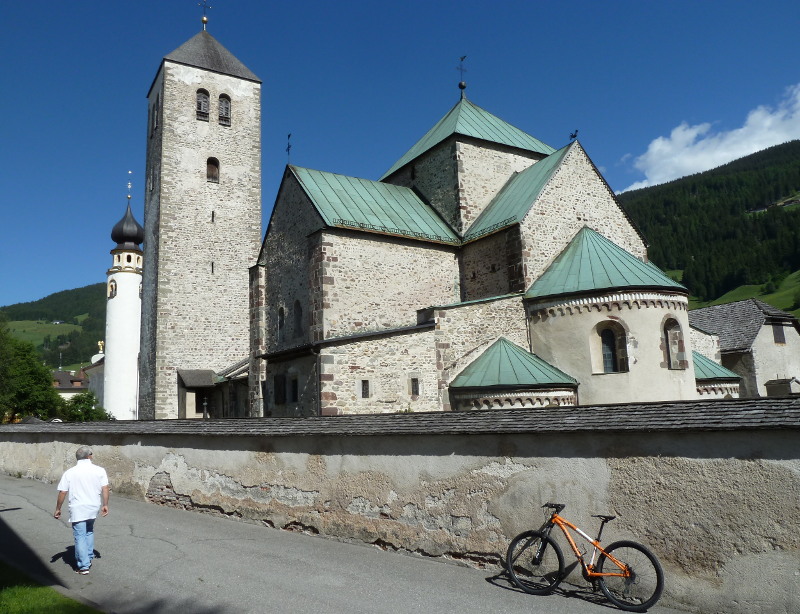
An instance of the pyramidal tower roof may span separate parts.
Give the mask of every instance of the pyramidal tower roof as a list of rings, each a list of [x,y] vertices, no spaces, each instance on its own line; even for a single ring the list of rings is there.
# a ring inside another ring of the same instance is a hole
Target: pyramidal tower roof
[[[260,79],[229,51],[204,29],[182,45],[164,57],[164,60],[195,67],[260,83]]]
[[[492,388],[515,389],[561,386],[577,387],[576,380],[537,356],[501,337],[460,373],[449,386],[453,388]]]
[[[555,152],[553,148],[474,104],[462,97],[457,104],[403,156],[380,179],[384,179],[413,160],[454,134],[462,135],[547,155]]]
[[[533,298],[586,293],[613,289],[634,288],[665,289],[685,293],[686,288],[668,277],[657,267],[650,263],[643,262],[596,231],[584,226],[539,278],[533,283],[525,295],[526,298]]]

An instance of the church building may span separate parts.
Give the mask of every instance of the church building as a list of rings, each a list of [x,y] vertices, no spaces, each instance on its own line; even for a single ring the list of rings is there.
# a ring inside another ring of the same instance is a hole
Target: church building
[[[261,81],[203,28],[203,30],[163,59],[148,94],[148,109],[138,418],[142,419],[467,410],[500,407],[524,408],[738,396],[738,376],[693,350],[692,338],[713,347],[714,336],[689,329],[687,290],[648,261],[645,241],[577,139],[556,149],[468,100],[463,82],[457,103],[377,180],[287,165],[261,242]]]
[[[689,339],[688,292],[647,260],[646,243],[577,139],[557,150],[466,99],[463,82],[460,100],[377,181],[293,166],[286,168],[256,266],[251,270],[251,406],[258,415],[288,416],[546,406],[683,400],[701,397],[723,378],[738,379],[732,372],[697,373]],[[737,396],[727,380],[726,397]]]

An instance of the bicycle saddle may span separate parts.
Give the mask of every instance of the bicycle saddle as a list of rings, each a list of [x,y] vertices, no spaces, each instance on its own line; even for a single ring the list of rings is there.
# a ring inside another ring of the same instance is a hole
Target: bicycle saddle
[[[603,515],[593,515],[593,517],[596,517],[600,519],[605,523],[605,522],[609,522],[615,519],[616,517],[617,516]]]

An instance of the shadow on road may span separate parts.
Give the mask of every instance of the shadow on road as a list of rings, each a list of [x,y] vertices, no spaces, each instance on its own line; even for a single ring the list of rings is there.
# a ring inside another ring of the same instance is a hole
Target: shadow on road
[[[50,586],[56,585],[64,586],[47,566],[37,555],[8,525],[0,516],[0,541],[3,545],[0,555],[6,563],[20,569],[33,576],[41,583]],[[2,512],[12,512],[22,508],[6,508]]]
[[[549,595],[544,596],[528,595],[532,598],[544,599],[553,598],[576,598],[589,603],[607,607],[611,609],[618,610],[614,605],[609,602],[601,592],[595,591],[589,586],[582,588],[572,585],[566,584],[563,582]],[[499,588],[525,594],[525,592],[513,584],[506,571],[504,570],[495,575],[487,578],[486,581]]]

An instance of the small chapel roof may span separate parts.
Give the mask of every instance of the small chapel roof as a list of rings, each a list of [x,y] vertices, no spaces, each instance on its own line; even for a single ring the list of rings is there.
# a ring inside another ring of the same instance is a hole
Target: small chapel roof
[[[170,61],[248,80],[260,83],[260,79],[210,34],[206,30],[202,30],[178,48],[166,55],[164,59]]]
[[[504,338],[502,336],[459,374],[450,384],[450,388],[491,388],[514,389],[538,388],[556,385],[560,386],[577,387],[576,380],[534,354],[527,351]]]
[[[122,219],[112,228],[111,235],[112,240],[117,243],[117,249],[129,249],[138,250],[144,239],[144,229],[133,216],[129,200],[126,212]]]
[[[455,245],[460,243],[458,236],[442,219],[431,206],[422,201],[412,189],[400,186],[289,165],[288,169],[296,178],[327,226],[346,228]]]
[[[458,134],[546,155],[553,153],[554,149],[548,145],[497,117],[463,97],[440,121],[436,124],[382,176],[382,180],[454,134]]]
[[[513,176],[472,224],[464,237],[465,242],[473,240],[504,227],[520,222],[571,148],[573,143],[566,146]]]
[[[643,262],[596,231],[584,226],[556,258],[542,275],[534,282],[525,294],[525,298],[539,298],[551,296],[579,294],[604,290],[628,288],[656,288],[687,293],[686,288],[668,277],[657,267],[650,263]]]
[[[740,380],[741,376],[717,363],[709,358],[696,351],[692,351],[695,377],[696,380]]]

